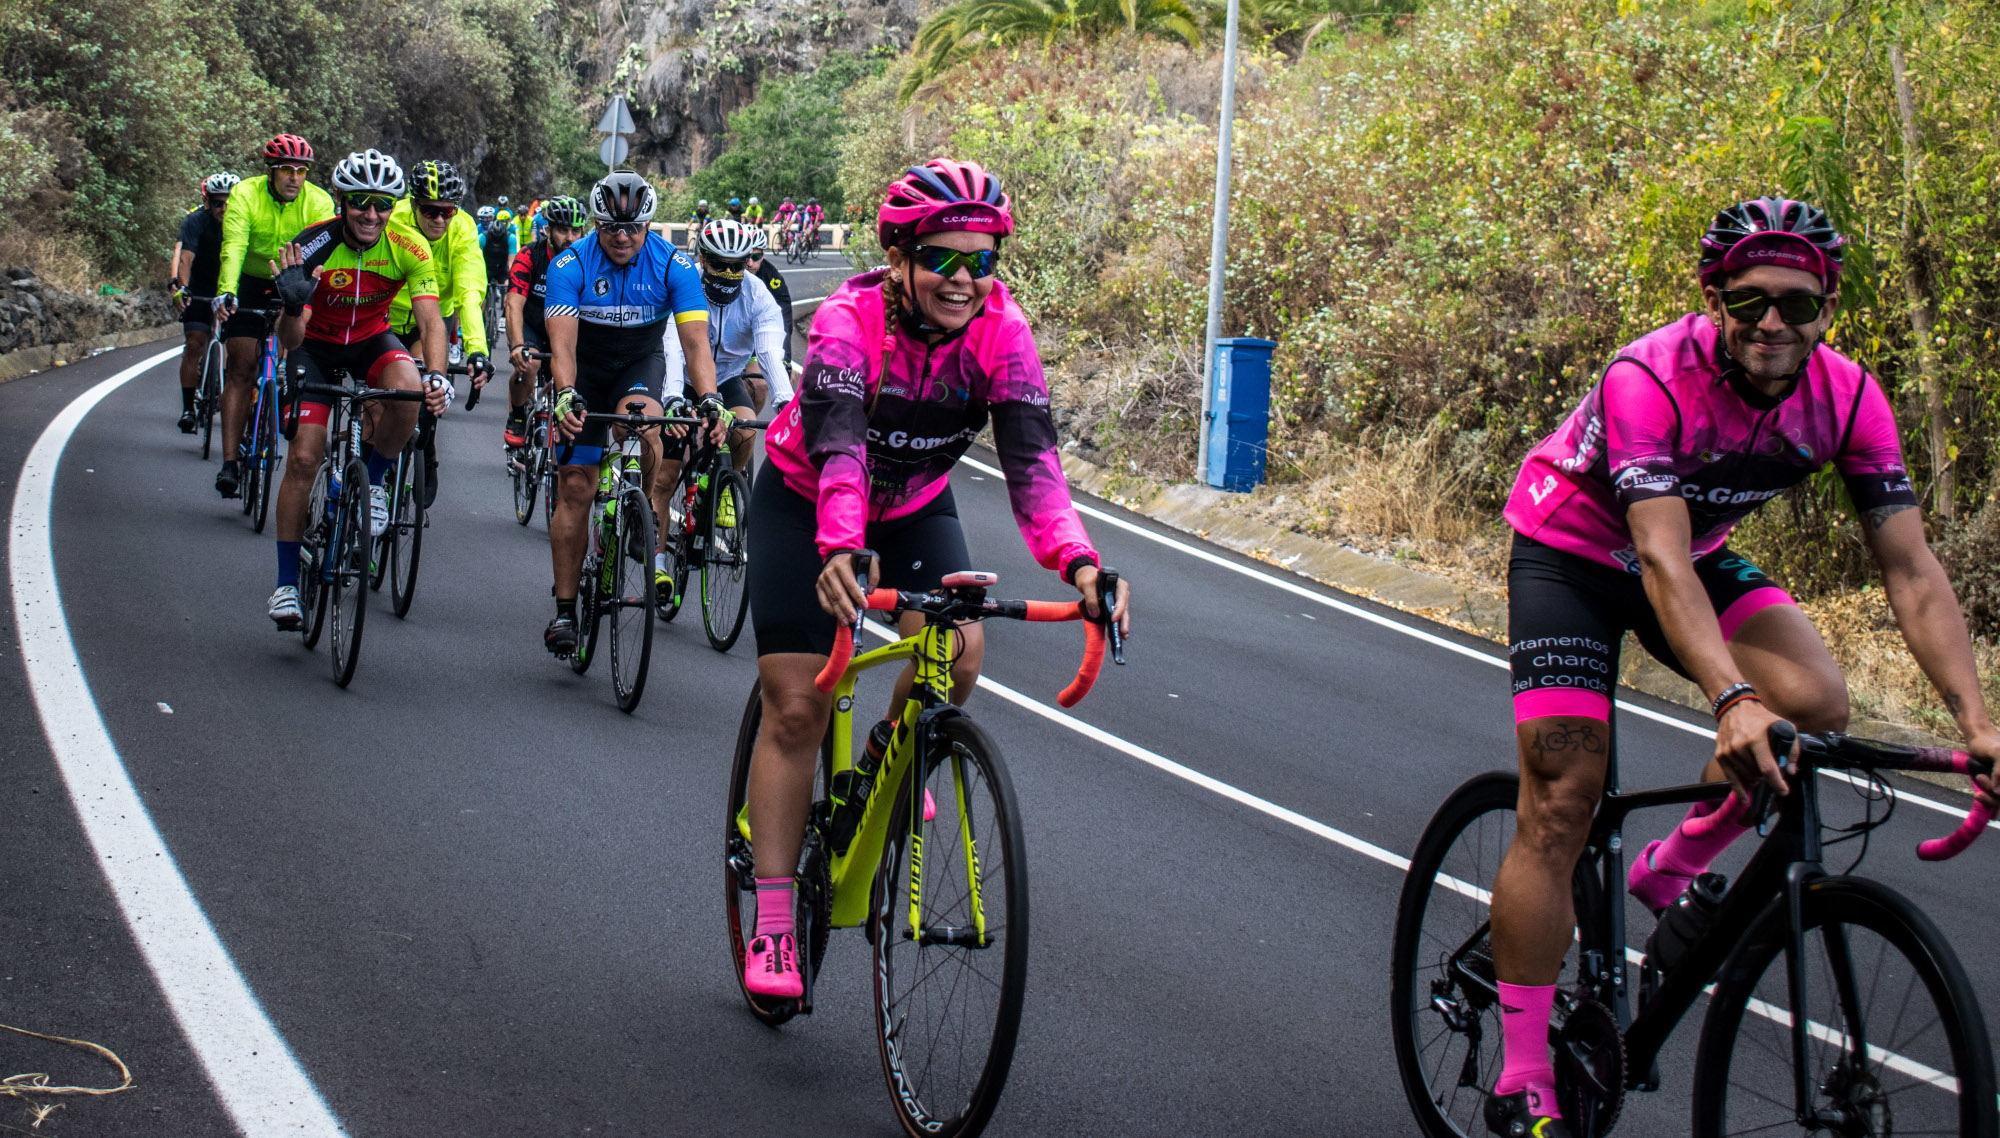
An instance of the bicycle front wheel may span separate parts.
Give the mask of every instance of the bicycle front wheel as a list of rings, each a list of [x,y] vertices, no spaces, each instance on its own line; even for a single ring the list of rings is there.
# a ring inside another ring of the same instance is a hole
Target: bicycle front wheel
[[[517,523],[524,526],[532,519],[541,477],[537,441],[531,440],[527,446],[509,449],[507,459],[512,481],[513,501]]]
[[[1826,877],[1806,885],[1802,899],[1806,1036],[1804,1056],[1795,1054],[1788,923],[1782,904],[1774,904],[1745,938],[1720,976],[1703,1025],[1695,1070],[1692,1132],[1700,1138],[1728,1135],[1826,1133],[1870,1136],[1930,1134],[1991,1138],[2000,1130],[1990,1041],[1974,992],[1958,959],[1935,925],[1907,899],[1874,881],[1852,877]],[[1800,1120],[1793,1087],[1802,1078],[1810,1094],[1809,1119]]]
[[[298,582],[303,623],[301,629],[305,647],[309,650],[316,648],[324,626],[329,591],[326,580],[327,562],[333,527],[328,505],[330,494],[329,482],[331,467],[329,460],[319,467],[309,493],[306,527],[301,544]]]
[[[701,569],[703,626],[711,646],[720,653],[729,651],[738,638],[747,608],[747,531],[749,492],[747,479],[731,468],[718,473],[710,497],[710,534]]]
[[[201,458],[206,461],[211,458],[215,416],[219,406],[224,374],[224,359],[220,339],[212,339],[204,355],[203,374],[197,390],[197,403],[201,420],[202,442]]]
[[[1435,813],[1417,845],[1399,897],[1391,960],[1392,1043],[1403,1086],[1421,1132],[1429,1138],[1481,1138],[1488,1133],[1482,1114],[1487,1095],[1499,1076],[1503,1054],[1496,982],[1489,941],[1489,905],[1494,878],[1514,837],[1519,786],[1517,775],[1495,772],[1476,776],[1453,792]]]
[[[394,471],[392,515],[386,536],[393,612],[399,618],[405,618],[413,602],[424,531],[427,521],[423,504],[426,488],[426,466],[420,446],[413,440],[405,448]]]
[[[647,679],[656,605],[651,569],[654,536],[651,508],[641,490],[629,486],[621,492],[610,547],[606,550],[608,594],[604,602],[610,622],[610,654],[615,695],[620,710],[629,713],[637,707]]]
[[[367,603],[370,547],[367,466],[357,459],[347,465],[330,543],[331,569],[328,585],[331,614],[331,657],[334,680],[344,689],[351,681],[357,664]]]
[[[277,401],[274,393],[267,391],[258,402],[258,414],[253,426],[253,443],[249,463],[250,493],[246,496],[254,532],[262,533],[266,526],[271,500],[275,493],[273,482],[277,460],[278,414]]]
[[[990,1119],[1007,1080],[1019,1027],[1027,967],[1029,900],[1023,835],[1011,783],[994,742],[973,721],[961,716],[944,720],[921,769],[911,768],[901,787],[877,789],[898,794],[874,888],[872,924],[878,1040],[883,1070],[901,1123],[911,1137],[977,1135]]]

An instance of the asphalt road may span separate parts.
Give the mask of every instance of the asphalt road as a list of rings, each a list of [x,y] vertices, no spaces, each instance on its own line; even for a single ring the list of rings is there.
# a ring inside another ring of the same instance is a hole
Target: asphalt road
[[[602,667],[580,678],[540,648],[551,580],[544,529],[514,524],[499,442],[502,400],[444,420],[443,477],[410,618],[372,610],[353,687],[335,688],[325,661],[265,619],[274,548],[211,490],[212,468],[172,426],[175,382],[167,362],[113,393],[82,422],[63,457],[55,489],[54,546],[64,609],[97,706],[152,820],[222,943],[331,1111],[354,1135],[895,1134],[875,1051],[864,941],[836,934],[815,1015],[772,1032],[747,1016],[730,973],[715,838],[736,723],[755,668],[748,638],[726,657],[707,648],[696,613],[659,630],[646,700],[632,717],[617,712]],[[992,1135],[1408,1133],[1389,1040],[1386,986],[1397,869],[1169,773],[999,697],[971,704],[1004,749],[1022,805],[1033,877],[1033,952],[1022,1041]],[[1502,669],[1326,607],[1188,552],[1254,565],[1096,501],[1090,504],[1179,546],[1092,520],[1099,549],[1134,582],[1137,629],[1128,668],[1109,669],[1075,716],[1102,731],[1364,841],[1407,856],[1435,804],[1472,773],[1512,763],[1508,690]],[[0,797],[0,1022],[108,1045],[132,1067],[137,1088],[111,1098],[73,1099],[35,1134],[208,1135],[234,1131],[98,870],[25,686],[10,606],[0,647]],[[1993,872],[1993,842],[1946,866],[1920,866],[1911,847],[1948,827],[1942,815],[1906,806],[1876,838],[1867,869],[1912,896],[1947,932],[1992,1007],[1990,910],[1966,901]],[[11,498],[27,448],[71,398],[165,344],[111,354],[0,387],[0,487]],[[1008,595],[1061,598],[1066,587],[1032,564],[1013,525],[1001,480],[965,464],[953,480],[972,549]],[[1075,627],[1001,624],[991,630],[988,676],[1052,706],[1081,649]],[[1695,735],[1627,715],[1620,735],[1628,786],[1684,781],[1706,754]],[[1663,1091],[1628,1101],[1624,1135],[1685,1133],[1693,1024],[1668,1048]],[[86,1083],[103,1077],[96,1060],[40,1041],[4,1036],[0,1066]],[[0,1135],[30,1127],[26,1107],[0,1099]],[[1424,625],[1489,657],[1494,647]]]

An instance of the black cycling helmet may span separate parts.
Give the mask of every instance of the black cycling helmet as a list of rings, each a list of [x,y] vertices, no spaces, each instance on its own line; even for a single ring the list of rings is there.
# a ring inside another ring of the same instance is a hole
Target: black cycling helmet
[[[464,180],[452,163],[438,160],[426,160],[417,163],[407,171],[410,196],[416,201],[433,201],[455,204],[460,202],[465,192]]]
[[[583,202],[573,196],[563,195],[549,200],[542,205],[540,216],[551,224],[574,228],[582,228],[587,224],[589,217],[588,212]]]
[[[651,222],[657,207],[657,194],[653,186],[640,174],[630,171],[615,171],[594,185],[590,195],[590,212],[595,221],[615,223]]]
[[[1764,197],[1739,203],[1719,212],[1698,241],[1700,282],[1712,284],[1725,275],[1761,264],[1772,264],[1817,273],[1827,289],[1836,288],[1842,269],[1846,237],[1836,231],[1827,212],[1806,202],[1778,197]]]

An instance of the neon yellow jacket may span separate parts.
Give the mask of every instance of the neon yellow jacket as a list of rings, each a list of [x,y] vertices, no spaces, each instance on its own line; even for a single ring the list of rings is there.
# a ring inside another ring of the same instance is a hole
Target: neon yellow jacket
[[[518,247],[525,249],[532,243],[534,220],[540,209],[541,203],[538,198],[516,213],[514,220]]]
[[[484,324],[483,303],[489,279],[480,244],[477,224],[469,213],[461,209],[454,215],[443,238],[429,244],[437,270],[437,292],[442,317],[458,314],[460,321],[460,331],[466,354],[490,354]],[[406,335],[416,330],[410,290],[406,284],[391,303],[389,318],[392,329]],[[390,220],[423,235],[409,198],[398,201]]]
[[[323,189],[307,181],[296,199],[289,203],[279,203],[270,193],[268,174],[242,180],[231,190],[224,220],[217,293],[238,294],[241,276],[270,281],[269,262],[278,258],[280,248],[308,226],[333,218],[337,213],[331,196]]]

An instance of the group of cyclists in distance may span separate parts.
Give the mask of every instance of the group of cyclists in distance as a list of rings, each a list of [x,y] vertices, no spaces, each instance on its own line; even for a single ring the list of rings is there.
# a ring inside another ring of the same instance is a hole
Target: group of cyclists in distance
[[[218,326],[228,360],[218,492],[235,494],[246,407],[261,343],[274,333],[292,377],[424,392],[423,403],[382,403],[367,412],[375,531],[385,526],[381,475],[413,436],[435,469],[435,426],[455,399],[445,364],[457,352],[475,389],[497,375],[490,353],[504,334],[510,366],[505,445],[524,444],[524,409],[543,391],[566,443],[549,539],[555,599],[541,641],[557,657],[576,650],[578,573],[600,457],[624,435],[594,416],[685,414],[701,426],[645,431],[644,465],[659,518],[692,442],[733,438],[739,466],[752,452],[736,423],[769,412],[765,458],[752,483],[748,587],[762,702],[745,815],[756,842],[757,927],[744,952],[744,990],[778,1000],[802,994],[794,878],[832,697],[816,683],[842,627],[856,622],[874,586],[922,593],[973,567],[948,475],[989,423],[1019,531],[1037,561],[1078,592],[1086,616],[1129,630],[1129,585],[1099,606],[1099,559],[1061,473],[1044,374],[1029,321],[997,275],[1016,209],[994,172],[943,157],[909,170],[884,191],[875,225],[888,264],[847,279],[813,314],[801,368],[791,367],[789,294],[761,257],[769,240],[759,199],[730,199],[722,217],[697,203],[687,251],[655,232],[658,192],[641,174],[613,171],[583,195],[465,213],[465,182],[449,163],[359,151],[330,166],[331,194],[310,180],[319,160],[302,137],[272,138],[260,176],[212,175],[183,224],[173,274],[192,361]],[[1566,1138],[1548,1044],[1555,980],[1574,927],[1570,882],[1603,786],[1620,641],[1626,631],[1711,697],[1717,741],[1702,779],[1789,793],[1784,759],[1768,742],[1779,716],[1810,730],[1841,730],[1849,717],[1845,685],[1823,641],[1788,593],[1726,543],[1736,522],[1830,463],[1845,479],[1904,637],[1979,759],[2000,759],[1960,608],[1926,538],[1888,400],[1874,376],[1823,342],[1839,308],[1845,236],[1807,202],[1767,196],[1722,208],[1696,244],[1702,308],[1622,348],[1567,420],[1527,455],[1504,515],[1513,528],[1508,633],[1521,786],[1517,830],[1491,893],[1491,952],[1504,1034],[1504,1064],[1484,1104],[1487,1127],[1510,1138]],[[1630,892],[1659,914],[1747,828],[1703,803],[1633,861]],[[325,446],[326,404],[300,399],[279,501],[276,579],[267,614],[280,629],[298,626],[298,542],[308,481]],[[971,622],[952,668],[954,702],[970,695],[985,641]],[[818,228],[824,210],[786,198],[773,213],[780,233]],[[913,671],[863,745],[879,761]],[[182,430],[190,430],[193,378],[184,362]],[[501,327],[485,326],[490,295],[503,297]]]
[[[769,220],[777,248],[796,260],[812,256],[820,246],[826,218],[825,210],[816,197],[807,197],[802,204],[787,194],[774,209]],[[723,217],[750,226],[763,227],[767,225],[765,209],[756,195],[746,198],[732,197],[725,203]],[[702,230],[715,216],[711,202],[699,198],[690,212],[687,222],[691,252]]]

